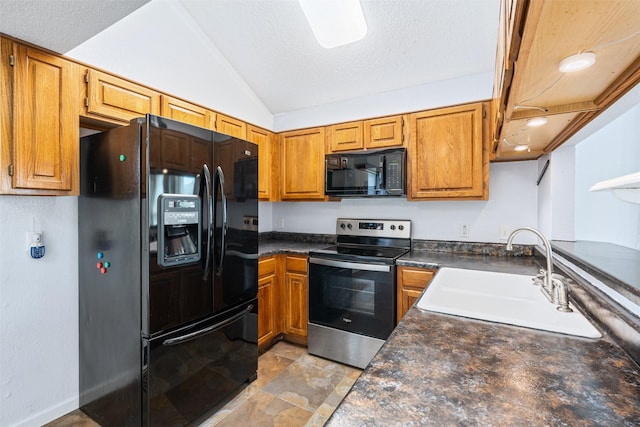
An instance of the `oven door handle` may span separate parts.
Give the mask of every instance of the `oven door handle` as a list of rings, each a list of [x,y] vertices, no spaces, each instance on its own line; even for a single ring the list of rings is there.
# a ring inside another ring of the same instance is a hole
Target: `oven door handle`
[[[329,260],[320,258],[309,258],[309,264],[316,264],[331,267],[345,268],[352,269],[368,271],[386,272],[390,272],[392,266],[388,265],[371,264],[350,262],[333,260]]]

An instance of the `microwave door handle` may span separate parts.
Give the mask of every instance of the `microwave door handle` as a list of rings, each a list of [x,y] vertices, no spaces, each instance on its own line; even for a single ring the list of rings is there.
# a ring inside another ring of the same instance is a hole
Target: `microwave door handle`
[[[370,264],[353,262],[340,261],[336,260],[331,260],[319,258],[309,258],[309,263],[331,267],[343,268],[366,271],[387,272],[391,272],[391,265]]]
[[[387,185],[387,165],[386,156],[382,156],[382,161],[380,189],[383,194],[388,192],[386,191]]]
[[[211,248],[211,244],[213,229],[213,216],[211,194],[211,177],[208,166],[204,163],[201,174],[203,178],[201,183],[204,183],[204,189],[201,184],[201,196],[203,203],[202,210],[206,209],[207,217],[206,247],[204,267],[203,268],[203,280],[206,280],[210,272]]]
[[[221,242],[220,241],[221,248],[220,253],[220,257],[216,264],[216,275],[220,276],[222,273],[224,265],[224,261],[226,254],[226,249],[227,219],[227,201],[225,193],[224,182],[224,173],[221,167],[219,165],[216,170],[216,177],[217,185],[219,185],[221,197],[222,207],[221,206],[222,211],[221,216],[222,214]]]

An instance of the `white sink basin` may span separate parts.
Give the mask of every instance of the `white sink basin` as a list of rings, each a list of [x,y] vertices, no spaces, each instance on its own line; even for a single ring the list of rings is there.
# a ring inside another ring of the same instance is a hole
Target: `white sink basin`
[[[417,303],[417,307],[430,311],[501,323],[590,338],[600,338],[601,334],[585,317],[572,306],[574,312],[564,313],[556,310],[556,306],[548,301],[537,286],[532,284],[532,276],[451,268],[441,268]]]

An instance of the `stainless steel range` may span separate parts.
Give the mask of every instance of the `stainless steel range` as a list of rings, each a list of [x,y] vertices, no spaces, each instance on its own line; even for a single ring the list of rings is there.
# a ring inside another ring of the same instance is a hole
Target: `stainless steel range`
[[[365,369],[396,325],[396,259],[408,252],[411,246],[411,222],[406,220],[338,219],[336,227],[337,245],[311,252],[309,259],[309,303],[308,348],[309,353]]]

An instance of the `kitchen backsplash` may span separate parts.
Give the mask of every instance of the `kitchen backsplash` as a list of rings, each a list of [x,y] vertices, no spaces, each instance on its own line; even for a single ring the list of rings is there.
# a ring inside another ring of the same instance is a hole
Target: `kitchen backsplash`
[[[495,256],[504,256],[508,254],[512,256],[533,256],[535,245],[520,245],[514,244],[512,252],[506,252],[506,244],[500,243],[466,242],[412,239],[412,246],[413,250],[439,252]],[[329,234],[297,233],[281,232],[270,231],[259,234],[259,242],[264,243],[274,241],[286,241],[300,243],[327,244],[335,244],[336,236]]]

